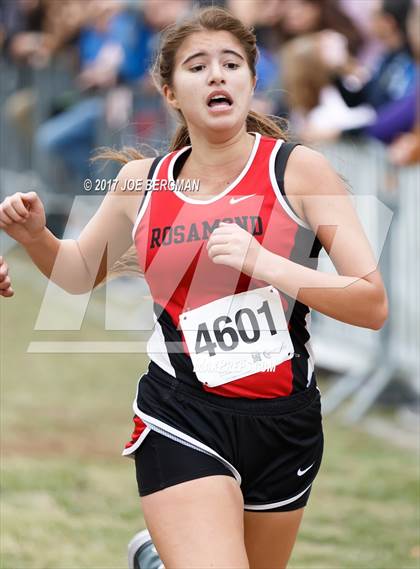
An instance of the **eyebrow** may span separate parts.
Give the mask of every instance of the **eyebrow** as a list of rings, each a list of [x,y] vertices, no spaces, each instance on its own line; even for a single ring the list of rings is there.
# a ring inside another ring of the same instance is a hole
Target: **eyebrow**
[[[202,51],[195,53],[186,58],[183,62],[182,65],[184,65],[190,61],[192,59],[197,57],[202,56],[208,55],[208,52]],[[238,57],[242,60],[244,60],[244,58],[237,52],[233,50],[229,49],[225,49],[220,53],[225,54],[230,54],[234,55]]]

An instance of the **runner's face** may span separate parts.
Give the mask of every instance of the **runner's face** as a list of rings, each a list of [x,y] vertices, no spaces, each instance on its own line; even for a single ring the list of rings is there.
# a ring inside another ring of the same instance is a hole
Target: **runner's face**
[[[255,82],[246,60],[245,52],[236,38],[227,31],[206,32],[193,33],[181,45],[176,55],[172,87],[164,86],[164,93],[168,102],[172,107],[181,111],[190,129],[217,131],[230,130],[241,127],[245,122],[250,106]],[[220,96],[225,97],[214,100],[211,96],[221,90]]]

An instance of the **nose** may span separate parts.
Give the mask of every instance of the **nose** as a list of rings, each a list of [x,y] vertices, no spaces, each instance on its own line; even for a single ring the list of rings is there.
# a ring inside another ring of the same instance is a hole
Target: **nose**
[[[209,70],[208,83],[209,85],[220,84],[224,84],[225,80],[222,67],[218,62],[214,62],[210,67]]]

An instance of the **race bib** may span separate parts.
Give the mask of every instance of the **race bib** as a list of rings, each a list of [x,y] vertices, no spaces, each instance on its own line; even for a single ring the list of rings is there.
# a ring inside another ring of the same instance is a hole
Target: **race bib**
[[[272,370],[281,363],[293,357],[293,347],[279,293],[272,285],[238,294],[227,296],[181,314],[180,323],[197,378],[205,385],[215,387],[258,372]]]

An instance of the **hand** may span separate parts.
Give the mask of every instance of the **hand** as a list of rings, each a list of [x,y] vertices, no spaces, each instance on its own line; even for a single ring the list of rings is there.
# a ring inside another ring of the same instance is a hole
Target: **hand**
[[[338,70],[344,68],[349,59],[348,45],[348,41],[345,36],[335,31],[327,29],[319,33],[319,43],[321,57],[324,64],[331,70]]]
[[[340,137],[341,133],[340,129],[332,126],[323,127],[312,125],[308,120],[300,131],[302,141],[308,145],[325,142],[333,142],[337,141]]]
[[[416,132],[408,133],[402,135],[393,142],[388,148],[388,155],[391,162],[398,166],[404,166],[417,163],[420,161],[420,133]]]
[[[45,227],[46,221],[45,213],[43,205],[35,191],[25,193],[19,192],[7,197],[0,204],[0,229],[2,229],[11,237],[21,244],[25,244],[30,242],[41,234]]]
[[[43,38],[43,34],[39,32],[19,32],[12,38],[10,46],[10,52],[13,58],[17,60],[26,60],[36,53],[41,43]]]
[[[261,254],[266,251],[255,238],[250,233],[234,223],[229,223],[221,222],[219,226],[213,231],[207,243],[207,249],[210,259],[216,264],[222,264],[236,269],[248,275],[257,278],[256,274],[257,270],[257,262]]]
[[[84,90],[90,89],[95,87],[100,88],[108,88],[113,87],[116,83],[117,76],[116,71],[112,68],[92,65],[80,73],[77,79],[78,84],[81,89]]]
[[[8,275],[8,267],[2,256],[0,256],[0,296],[6,297],[10,297],[14,295],[14,291],[11,287],[11,283],[10,279]]]

